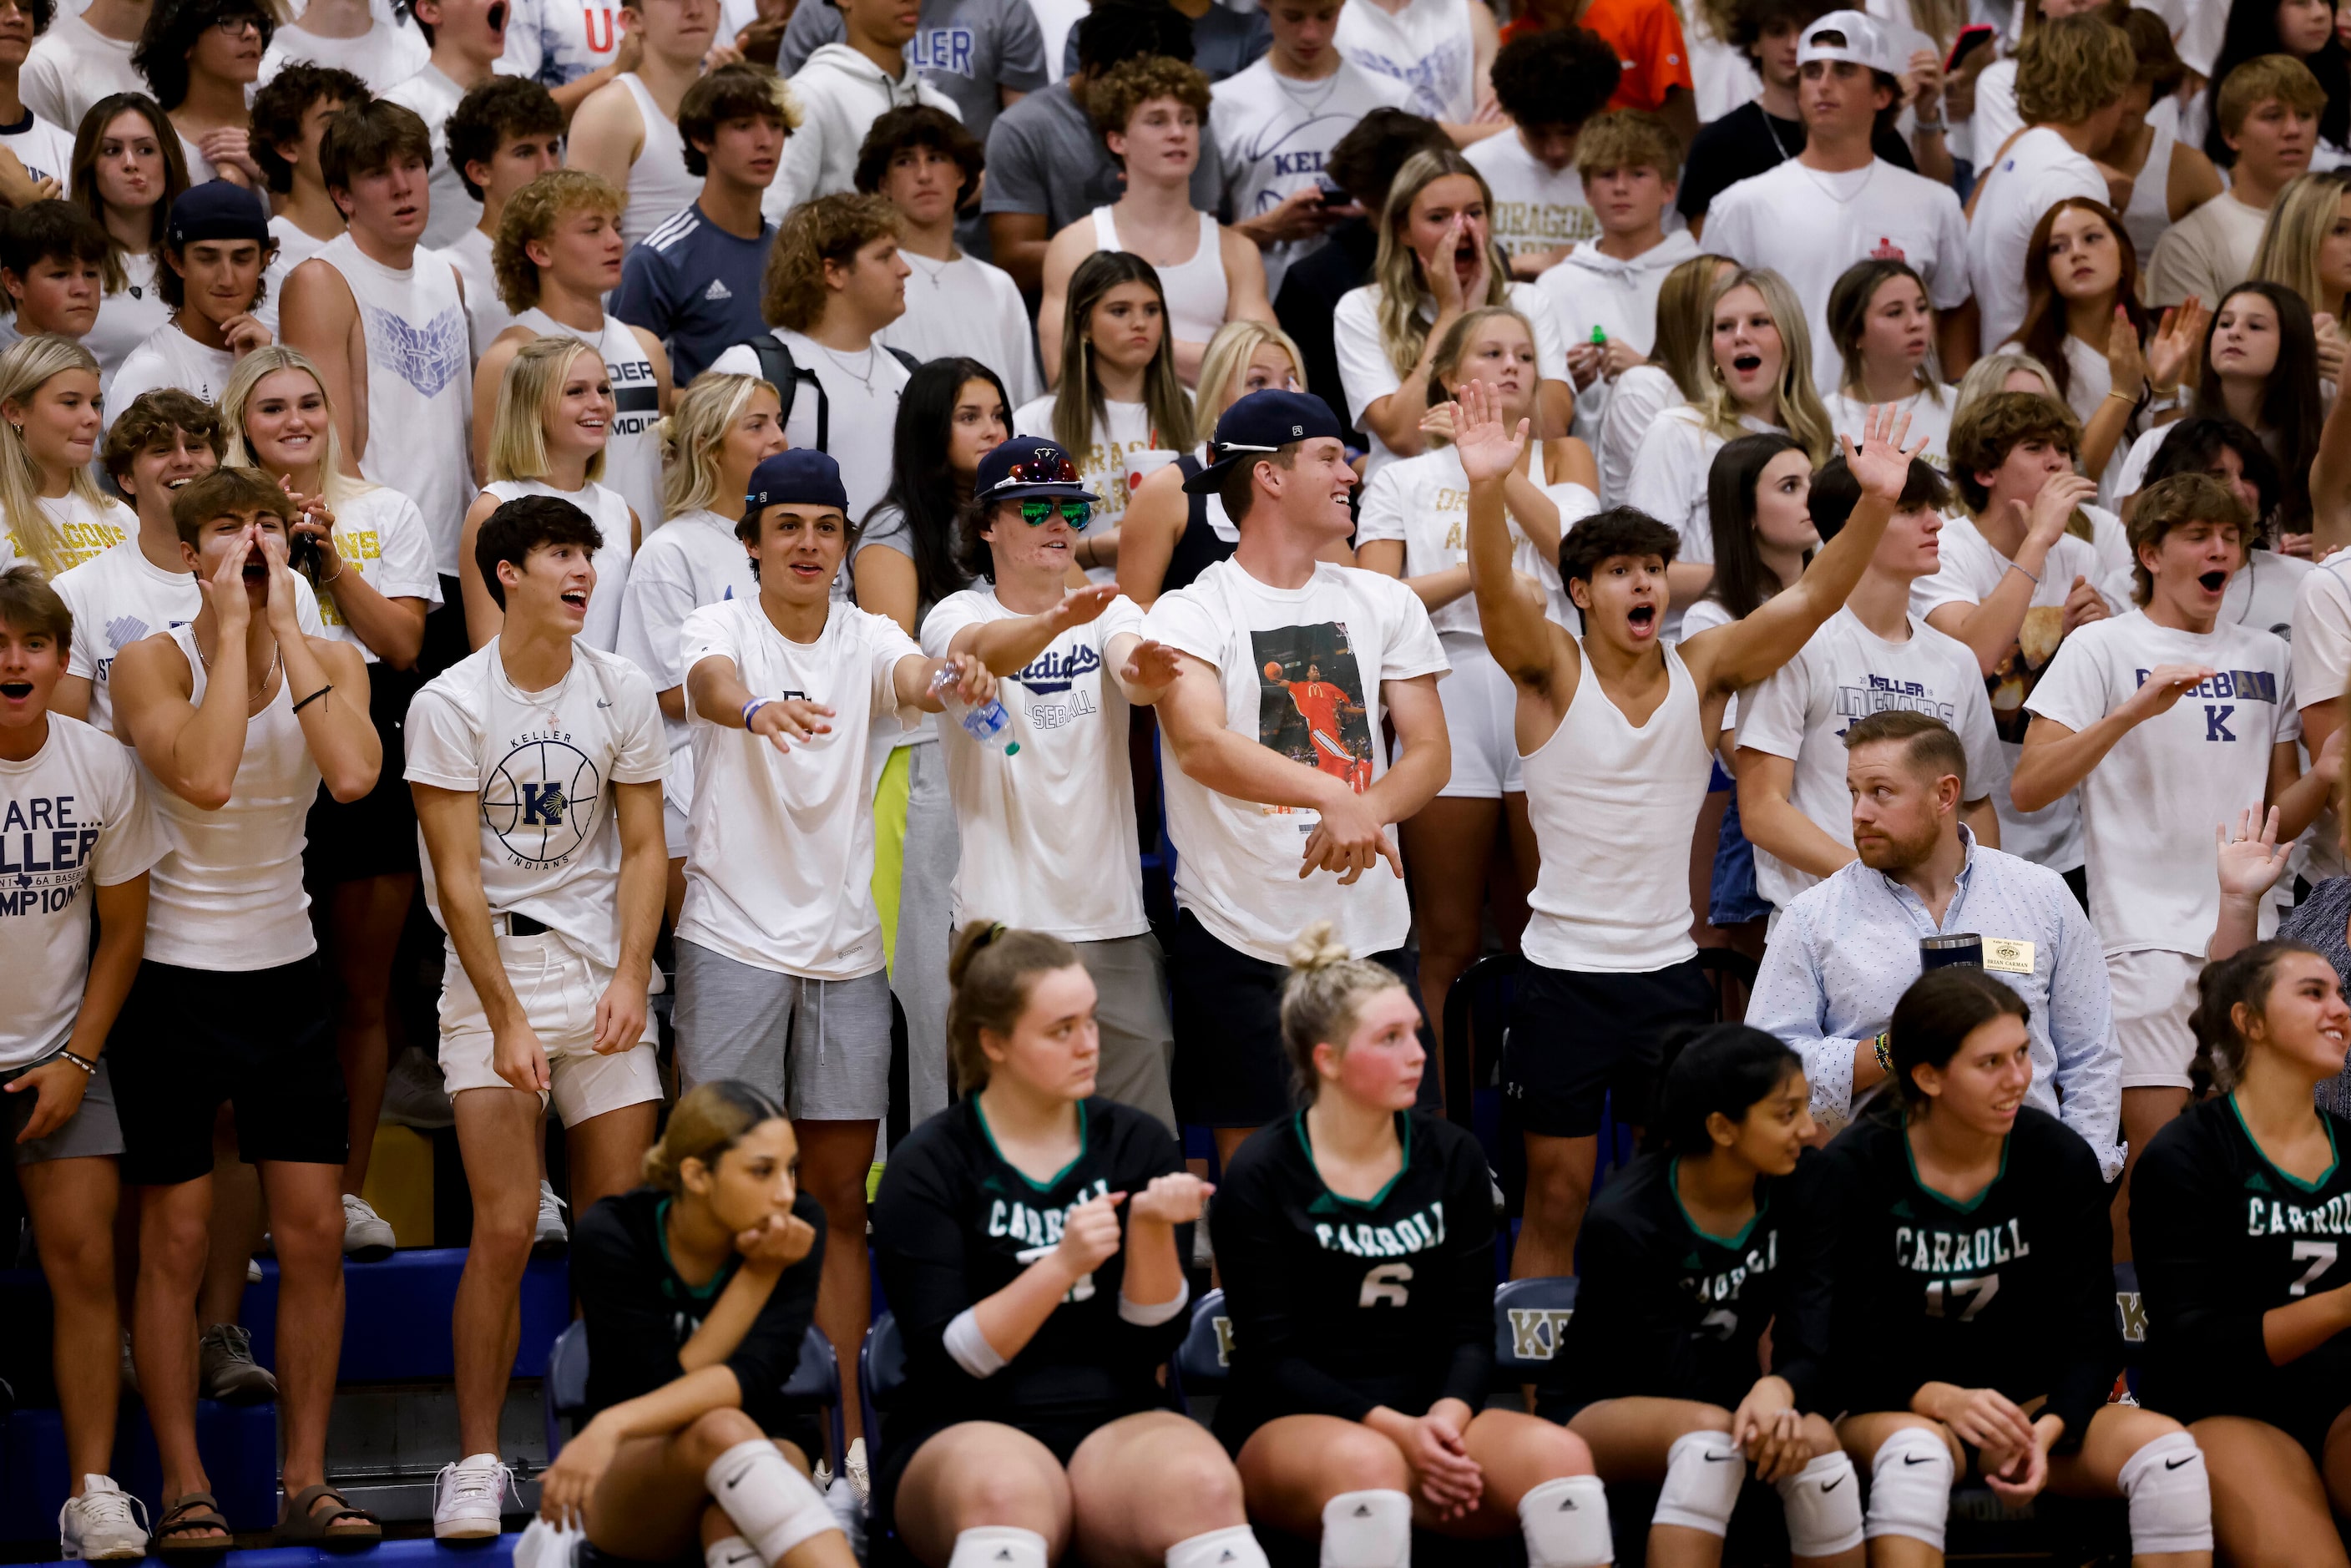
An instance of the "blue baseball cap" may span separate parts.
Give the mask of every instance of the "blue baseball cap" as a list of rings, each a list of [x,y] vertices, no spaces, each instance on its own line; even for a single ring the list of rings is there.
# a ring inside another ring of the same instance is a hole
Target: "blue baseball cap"
[[[767,506],[784,504],[830,506],[847,513],[848,500],[836,460],[824,452],[810,449],[790,449],[762,460],[749,478],[746,498],[747,512],[754,517]]]
[[[975,483],[975,499],[990,504],[997,501],[1044,497],[1061,497],[1099,502],[1102,497],[1087,489],[1080,480],[1077,465],[1060,444],[1049,439],[1017,435],[990,450],[979,462]]]
[[[1186,481],[1183,489],[1191,494],[1214,494],[1220,491],[1227,476],[1239,465],[1301,441],[1318,438],[1345,439],[1343,427],[1325,402],[1314,394],[1268,389],[1250,393],[1232,403],[1218,419],[1212,442],[1211,462]]]
[[[266,207],[256,193],[225,181],[214,181],[189,188],[172,204],[167,227],[167,243],[175,248],[207,240],[255,240],[266,245],[271,238]]]

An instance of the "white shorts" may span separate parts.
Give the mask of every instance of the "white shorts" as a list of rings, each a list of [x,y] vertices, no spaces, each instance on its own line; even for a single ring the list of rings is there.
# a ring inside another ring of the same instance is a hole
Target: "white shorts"
[[[1452,667],[1439,681],[1439,693],[1451,749],[1451,776],[1437,794],[1444,797],[1489,799],[1523,791],[1521,763],[1515,742],[1515,686],[1479,638],[1451,632],[1441,639]]]
[[[2189,1067],[2196,1047],[2189,1019],[2199,999],[2198,978],[2205,964],[2200,955],[2149,949],[2107,955],[2114,1021],[2120,1046],[2120,1087],[2190,1087]]]
[[[600,1055],[593,1048],[596,1007],[613,978],[611,970],[551,934],[496,938],[507,977],[548,1059],[551,1089],[541,1095],[568,1128],[605,1113],[662,1098],[654,1046],[656,1028],[649,1011],[641,1041],[625,1051]],[[440,1010],[440,1061],[448,1093],[480,1088],[512,1088],[496,1071],[493,1034],[475,987],[454,951],[447,957]]]

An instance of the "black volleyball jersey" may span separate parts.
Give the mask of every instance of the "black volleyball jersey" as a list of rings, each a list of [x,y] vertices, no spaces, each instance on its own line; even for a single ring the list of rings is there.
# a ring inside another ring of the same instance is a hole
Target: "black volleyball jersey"
[[[1854,1412],[1907,1409],[1915,1392],[1928,1381],[1995,1389],[2019,1404],[2042,1396],[2066,1425],[2061,1446],[2079,1445],[2088,1418],[2107,1397],[2123,1357],[2113,1289],[2108,1197],[2094,1155],[2081,1137],[2052,1115],[2022,1108],[2004,1145],[1999,1176],[1973,1199],[1958,1203],[1921,1185],[1904,1129],[1875,1115],[1857,1121],[1836,1138],[1825,1153],[1819,1213],[1830,1229],[1826,1356],[1833,1392],[1827,1408]]]
[[[2336,1408],[2351,1405],[2351,1334],[2342,1335],[2283,1366],[2273,1365],[2264,1348],[2262,1317],[2268,1311],[2351,1282],[2351,1166],[2342,1156],[2351,1145],[2351,1121],[2319,1112],[2336,1155],[2319,1180],[2306,1184],[2273,1166],[2247,1133],[2231,1096],[2218,1096],[2191,1106],[2151,1140],[2134,1174],[2130,1218],[2133,1249],[2147,1315],[2147,1397],[2151,1406],[2191,1421],[2220,1413],[2257,1416],[2319,1396]]]
[[[1121,1316],[1123,1250],[1077,1283],[1020,1351],[990,1377],[974,1378],[945,1349],[945,1331],[957,1315],[1006,1287],[1058,1245],[1070,1210],[1108,1193],[1138,1194],[1156,1176],[1183,1170],[1179,1148],[1162,1124],[1147,1113],[1098,1097],[1080,1103],[1080,1154],[1047,1183],[1034,1182],[998,1154],[976,1095],[930,1117],[890,1155],[872,1212],[873,1248],[881,1279],[906,1348],[906,1382],[890,1425],[893,1436],[977,1417],[1003,1422],[1106,1420],[1167,1402],[1155,1375],[1186,1333],[1188,1313],[1146,1327]],[[1188,1261],[1191,1227],[1176,1228],[1176,1256]]]
[[[1820,1324],[1787,1310],[1793,1282],[1823,1269],[1822,1230],[1808,1219],[1825,1159],[1808,1149],[1790,1176],[1757,1182],[1755,1216],[1736,1236],[1719,1237],[1699,1230],[1679,1200],[1672,1155],[1644,1154],[1608,1182],[1588,1213],[1581,1234],[1577,1302],[1560,1353],[1566,1393],[1577,1406],[1604,1398],[1642,1396],[1695,1400],[1735,1409],[1760,1376],[1759,1340],[1772,1324],[1772,1370],[1790,1381],[1799,1409],[1814,1410],[1821,1390]],[[1812,1303],[1825,1299],[1814,1290],[1802,1294]]]
[[[1382,1405],[1417,1416],[1441,1397],[1457,1397],[1481,1408],[1492,1365],[1495,1272],[1492,1187],[1483,1154],[1472,1134],[1416,1109],[1396,1114],[1404,1166],[1376,1197],[1363,1202],[1332,1194],[1313,1164],[1303,1111],[1260,1129],[1236,1153],[1214,1199],[1210,1221],[1231,1324],[1231,1385],[1216,1418],[1219,1434],[1235,1446],[1259,1424],[1286,1414],[1321,1413],[1355,1421]]]

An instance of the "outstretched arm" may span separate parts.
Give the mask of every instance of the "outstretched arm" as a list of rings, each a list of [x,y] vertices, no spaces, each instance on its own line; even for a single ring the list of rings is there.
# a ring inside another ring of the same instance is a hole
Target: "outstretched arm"
[[[2104,716],[2078,731],[2037,713],[2029,727],[2011,779],[2011,799],[2019,811],[2036,811],[2056,801],[2085,779],[2105,755],[2131,728],[2168,710],[2182,695],[2216,674],[2210,667],[2166,664],[2148,672],[2131,695]]]

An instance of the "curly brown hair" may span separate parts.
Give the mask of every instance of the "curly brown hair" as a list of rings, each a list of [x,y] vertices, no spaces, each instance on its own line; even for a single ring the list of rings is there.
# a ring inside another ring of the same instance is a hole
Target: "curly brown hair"
[[[576,210],[590,209],[619,215],[625,204],[621,192],[601,176],[580,170],[561,169],[540,174],[510,199],[503,214],[493,250],[493,277],[500,298],[508,310],[517,314],[536,307],[540,296],[539,267],[528,256],[527,246],[532,241],[546,241],[564,216]]]
[[[2016,99],[2018,110],[2027,126],[2081,123],[2117,100],[2136,78],[2138,58],[2126,32],[2095,13],[2047,20],[2022,40],[2017,51]]]
[[[1156,55],[1126,60],[1091,85],[1084,99],[1099,135],[1124,134],[1136,110],[1153,99],[1172,99],[1195,110],[1205,138],[1211,102],[1210,84],[1205,74],[1186,61]]]
[[[880,237],[898,235],[903,230],[897,210],[878,195],[839,192],[801,204],[788,214],[770,247],[763,284],[761,315],[769,325],[803,332],[820,319],[827,301],[826,264],[850,266],[862,247]]]
[[[2001,392],[1980,399],[1959,410],[1947,441],[1950,476],[1970,513],[1980,513],[1990,501],[1990,489],[1977,479],[1977,474],[1999,469],[2018,443],[2037,438],[2078,454],[2082,434],[2081,423],[2067,405],[2038,393]]]

